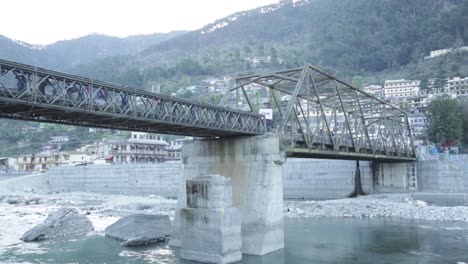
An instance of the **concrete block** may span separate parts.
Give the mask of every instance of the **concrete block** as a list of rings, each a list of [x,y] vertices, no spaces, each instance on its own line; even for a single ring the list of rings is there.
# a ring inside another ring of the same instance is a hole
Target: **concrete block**
[[[191,180],[187,180],[186,186],[187,190],[187,208],[223,208],[232,206],[232,183],[230,178],[223,177],[219,175],[201,175],[203,176],[198,176]]]
[[[191,260],[209,263],[231,263],[240,261],[242,257],[241,248],[241,218],[237,208],[229,207],[231,208],[202,209],[194,208],[185,208],[181,210],[182,228],[181,247],[180,254],[181,258]]]

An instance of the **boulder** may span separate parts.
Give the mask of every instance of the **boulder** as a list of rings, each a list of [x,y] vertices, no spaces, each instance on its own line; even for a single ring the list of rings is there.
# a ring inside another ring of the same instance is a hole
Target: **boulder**
[[[143,236],[135,239],[132,239],[125,241],[120,245],[129,247],[133,246],[141,246],[148,245],[156,243],[167,242],[168,238],[169,237],[162,237],[152,238],[147,236]]]
[[[116,222],[105,229],[105,235],[112,238],[123,241],[122,245],[127,246],[133,246],[146,245],[161,242],[165,242],[169,237],[171,230],[171,223],[168,215],[156,215],[134,214],[120,219]]]
[[[19,204],[23,201],[18,197],[11,197],[6,200],[8,204]]]
[[[20,239],[26,242],[35,241],[40,241],[50,239],[72,236],[84,235],[94,229],[94,228],[90,220],[85,216],[80,214],[78,210],[74,208],[63,208],[49,214],[47,218],[41,223],[25,233]]]

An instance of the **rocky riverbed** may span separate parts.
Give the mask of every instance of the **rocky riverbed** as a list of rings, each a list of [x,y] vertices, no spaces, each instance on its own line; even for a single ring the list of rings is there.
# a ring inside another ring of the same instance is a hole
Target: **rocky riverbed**
[[[91,234],[104,234],[104,229],[122,217],[134,214],[150,214],[167,215],[173,220],[177,203],[175,199],[167,199],[156,195],[146,196],[132,196],[83,193],[48,193],[46,189],[36,184],[32,189],[26,182],[24,185],[16,184],[17,180],[10,183],[6,180],[0,182],[0,247],[17,243],[21,243],[20,238],[25,232],[45,219],[48,213],[61,208],[76,208],[82,214],[87,216],[91,221],[95,229]],[[468,222],[468,207],[464,206],[452,207],[446,207],[427,205],[424,201],[414,200],[410,194],[378,194],[349,199],[342,199],[322,201],[284,201],[284,213],[286,217],[328,217],[351,218],[395,218],[442,221],[459,221]]]
[[[61,208],[75,208],[82,214],[91,220],[95,230],[90,235],[97,234],[104,235],[104,229],[112,224],[122,217],[134,214],[152,214],[167,215],[173,220],[176,204],[176,200],[153,195],[149,196],[137,196],[109,195],[85,193],[48,193],[43,190],[37,188],[20,190],[16,189],[12,190],[0,182],[0,251],[3,246],[7,246],[21,243],[20,238],[27,231],[46,219],[48,214]]]

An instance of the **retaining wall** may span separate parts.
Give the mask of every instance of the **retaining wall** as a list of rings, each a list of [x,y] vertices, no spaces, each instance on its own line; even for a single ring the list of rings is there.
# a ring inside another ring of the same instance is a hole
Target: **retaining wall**
[[[283,165],[283,190],[284,198],[299,199],[303,198],[308,199],[324,199],[343,198],[348,196],[354,189],[354,180],[356,165],[356,161],[332,160],[306,159],[293,158],[295,159],[288,159]],[[372,193],[372,173],[369,162],[360,161],[360,165],[362,186],[365,193]]]
[[[177,197],[179,179],[183,170],[183,164],[175,163],[164,163],[151,165],[99,165],[51,168],[45,175],[47,181],[51,191],[78,191],[117,194],[142,195],[156,194],[167,197]],[[344,198],[354,190],[355,161],[300,159],[288,159],[283,165],[283,190],[285,198],[300,199],[319,199]],[[368,162],[360,162],[362,182],[364,191],[368,193],[372,193],[372,173]]]
[[[143,195],[157,194],[168,197],[177,197],[179,181],[184,165],[176,163],[163,163],[152,165],[125,165],[61,167],[56,167],[43,174],[49,187],[53,191],[82,191],[104,193]],[[304,159],[288,159],[283,165],[283,193],[285,198],[300,199],[325,199],[346,197],[354,188],[355,161]],[[435,160],[417,161],[416,166],[416,173],[417,177],[416,188],[417,192],[442,193],[468,193],[468,155],[451,155],[450,158]],[[375,182],[372,181],[372,172],[369,162],[360,162],[362,182],[364,191],[368,193],[403,192],[408,191],[411,184],[411,177],[407,173],[407,167],[409,163],[399,163],[379,164],[376,169]]]
[[[166,197],[177,197],[179,180],[183,165],[179,163],[164,163],[155,165],[145,164],[141,164],[129,165],[125,164],[117,165],[97,165],[85,166],[63,167],[56,167],[51,169],[45,174],[46,180],[52,191],[77,191],[116,194],[143,195],[157,194]]]
[[[450,155],[451,158],[434,160],[426,160],[417,162],[417,188],[419,192],[429,192],[452,193],[468,193],[468,155]]]

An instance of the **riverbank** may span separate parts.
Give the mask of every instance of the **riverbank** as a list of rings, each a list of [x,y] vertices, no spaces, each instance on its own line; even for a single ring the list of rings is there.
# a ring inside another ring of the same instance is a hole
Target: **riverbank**
[[[428,205],[425,201],[413,199],[411,194],[376,194],[374,195],[363,196],[356,198],[352,198],[321,201],[284,201],[285,217],[334,217],[357,218],[395,218],[425,220],[438,221],[455,221],[468,222],[468,206],[453,206],[451,207]]]

